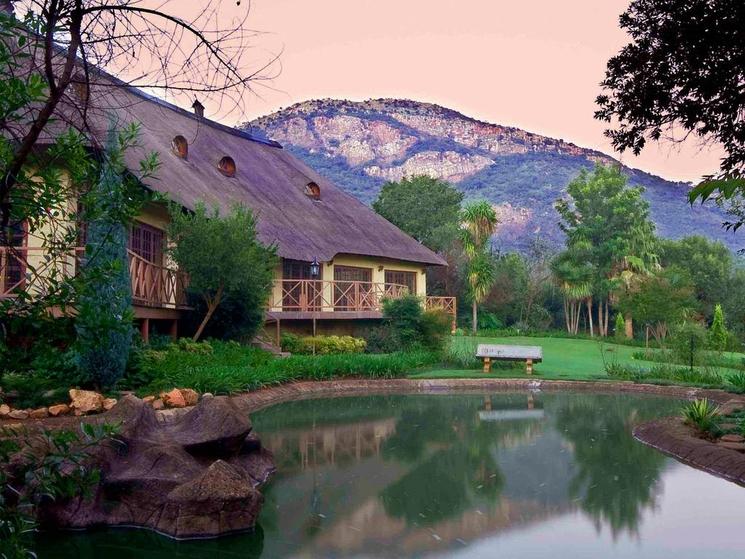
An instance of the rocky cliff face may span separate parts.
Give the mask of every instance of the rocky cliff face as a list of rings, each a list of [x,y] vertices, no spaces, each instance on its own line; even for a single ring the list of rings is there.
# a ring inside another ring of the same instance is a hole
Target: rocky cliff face
[[[553,139],[519,129],[479,121],[438,105],[393,99],[380,99],[361,102],[338,100],[316,100],[300,103],[248,123],[244,127],[250,131],[276,140],[340,186],[368,203],[374,199],[382,183],[389,180],[399,180],[404,176],[427,175],[452,182],[465,192],[468,198],[486,198],[494,203],[503,219],[498,241],[503,248],[519,248],[526,245],[538,234],[556,242],[562,240],[552,203],[563,194],[569,181],[583,168],[590,168],[595,162],[612,163],[614,159],[600,152],[580,147],[562,139]],[[735,248],[735,239],[721,230],[722,216],[715,207],[690,208],[686,201],[687,184],[671,182],[641,171],[625,168],[631,184],[644,186],[652,208],[652,214],[662,235],[674,237],[697,233],[720,239]]]

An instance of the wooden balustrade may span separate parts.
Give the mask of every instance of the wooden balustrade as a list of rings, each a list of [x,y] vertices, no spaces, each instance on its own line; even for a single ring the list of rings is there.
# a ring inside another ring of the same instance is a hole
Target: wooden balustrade
[[[74,249],[74,254],[59,256],[55,259],[47,258],[43,247],[0,247],[0,299],[14,297],[20,290],[32,290],[32,292],[42,292],[44,288],[44,278],[55,272],[68,277],[78,272],[79,256],[84,252],[83,248]],[[174,269],[152,263],[132,252],[128,251],[133,304],[142,306],[172,308],[185,308],[187,303],[186,296],[187,276]]]
[[[274,281],[276,286],[270,309],[274,311],[315,312],[351,311],[359,312],[370,311],[382,311],[382,300],[388,298],[396,298],[408,293],[408,288],[403,285],[356,281],[331,281],[323,280],[291,279]]]
[[[451,316],[451,331],[455,332],[456,328],[457,310],[457,302],[455,297],[427,296],[425,299],[425,309],[430,310],[441,310]]]

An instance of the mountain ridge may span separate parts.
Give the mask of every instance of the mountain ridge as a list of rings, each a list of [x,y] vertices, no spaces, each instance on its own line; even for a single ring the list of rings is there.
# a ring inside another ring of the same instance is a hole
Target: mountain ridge
[[[504,249],[526,248],[537,234],[558,245],[562,238],[553,202],[564,194],[568,182],[583,168],[591,168],[595,163],[620,164],[632,185],[643,186],[660,234],[672,238],[698,233],[720,240],[732,248],[736,248],[735,238],[720,228],[725,215],[715,206],[690,206],[685,199],[691,183],[668,180],[648,172],[630,167],[597,149],[581,147],[567,140],[548,137],[512,126],[490,123],[437,104],[406,99],[382,98],[363,101],[339,99],[313,99],[300,102],[245,123],[242,127],[252,133],[275,140],[344,189],[369,205],[385,180],[399,180],[404,176],[424,174],[450,181],[469,198],[485,198],[494,204],[502,220],[496,242]]]

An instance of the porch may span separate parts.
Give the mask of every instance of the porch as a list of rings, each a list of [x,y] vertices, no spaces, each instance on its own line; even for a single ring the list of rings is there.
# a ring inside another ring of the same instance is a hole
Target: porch
[[[180,311],[188,309],[186,294],[187,276],[174,268],[150,262],[128,249],[128,267],[132,291],[132,300],[135,317],[144,321],[151,319],[177,319],[180,315]],[[14,298],[21,292],[28,292],[32,294],[45,294],[45,281],[52,276],[63,277],[70,277],[78,273],[85,248],[79,248],[67,255],[63,255],[56,258],[49,258],[45,249],[41,247],[0,247],[0,299]]]
[[[383,315],[383,300],[401,297],[409,293],[409,287],[400,284],[354,281],[296,279],[276,280],[270,305],[267,310],[267,320],[277,322],[277,330],[281,320],[352,320],[381,319]],[[455,297],[425,296],[422,301],[426,310],[439,309],[450,315],[454,330],[457,308]]]

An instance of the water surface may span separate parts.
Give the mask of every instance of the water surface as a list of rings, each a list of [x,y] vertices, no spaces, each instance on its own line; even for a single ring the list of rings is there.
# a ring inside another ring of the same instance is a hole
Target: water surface
[[[372,396],[298,401],[277,405],[252,415],[253,425],[267,447],[274,451],[279,472],[265,489],[266,502],[256,532],[208,541],[175,542],[143,530],[110,529],[87,533],[42,535],[38,549],[40,557],[120,558],[233,557],[251,558],[316,557],[353,558],[371,557],[648,558],[745,557],[745,535],[742,526],[745,509],[745,489],[683,465],[636,442],[629,433],[637,421],[678,413],[678,401],[632,395],[515,393]]]

